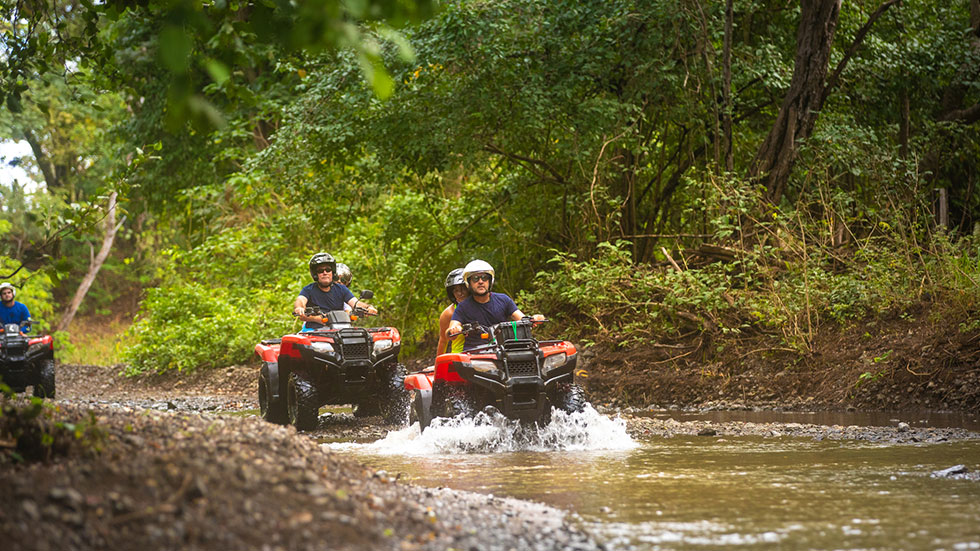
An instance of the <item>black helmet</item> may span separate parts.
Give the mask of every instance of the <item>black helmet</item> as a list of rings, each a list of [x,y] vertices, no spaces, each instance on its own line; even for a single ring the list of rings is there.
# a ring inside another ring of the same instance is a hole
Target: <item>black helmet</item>
[[[332,272],[336,275],[336,260],[328,253],[321,252],[313,255],[309,261],[309,268],[310,274],[314,282],[317,282],[316,266],[325,264],[330,266]]]
[[[445,285],[447,296],[451,301],[456,302],[452,288],[456,285],[465,285],[465,282],[463,278],[463,268],[459,268],[451,271],[448,275],[446,279]]]

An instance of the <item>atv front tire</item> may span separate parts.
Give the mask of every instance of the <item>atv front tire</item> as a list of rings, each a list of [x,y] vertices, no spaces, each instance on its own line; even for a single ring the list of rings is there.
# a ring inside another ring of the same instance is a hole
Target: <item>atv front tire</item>
[[[429,399],[431,396],[431,391],[427,390],[413,390],[411,393],[411,403],[409,417],[409,425],[419,422],[420,433],[424,431],[430,424],[432,419],[432,415],[430,409]]]
[[[55,364],[53,359],[46,359],[40,361],[39,370],[39,375],[38,382],[33,385],[33,396],[41,398],[48,398],[53,399],[55,396]]]
[[[262,418],[271,423],[283,425],[290,423],[287,411],[285,393],[281,391],[282,386],[279,382],[278,362],[263,362],[259,375],[258,386],[258,394],[260,410]]]
[[[316,388],[304,375],[292,371],[289,376],[287,388],[287,409],[289,420],[298,430],[312,430],[316,428],[318,423],[319,403]]]
[[[431,407],[430,411],[433,418],[438,417],[453,418],[459,416],[471,416],[476,413],[477,409],[476,399],[463,387],[452,386],[444,383],[437,383],[433,386]]]
[[[380,400],[379,405],[385,424],[404,425],[409,406],[409,395],[404,386],[404,381],[408,371],[403,364],[395,364],[388,367],[380,368],[378,373],[381,379]]]
[[[587,402],[582,387],[573,383],[559,383],[555,389],[551,400],[554,407],[567,413],[578,413],[584,411]]]

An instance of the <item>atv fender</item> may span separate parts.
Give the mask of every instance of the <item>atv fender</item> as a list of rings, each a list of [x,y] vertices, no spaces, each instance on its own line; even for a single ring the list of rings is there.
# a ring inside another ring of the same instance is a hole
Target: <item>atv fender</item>
[[[261,360],[270,363],[278,361],[278,346],[272,346],[263,342],[263,343],[256,344],[254,350]]]
[[[418,390],[429,391],[431,394],[432,385],[431,372],[427,377],[426,373],[419,372],[421,373],[414,373],[405,377],[404,386],[406,390]]]

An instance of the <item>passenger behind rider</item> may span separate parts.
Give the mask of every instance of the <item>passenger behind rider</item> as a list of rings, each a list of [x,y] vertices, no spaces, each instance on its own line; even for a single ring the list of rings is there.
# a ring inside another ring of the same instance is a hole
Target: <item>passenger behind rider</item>
[[[352,278],[352,272],[346,264],[342,263],[336,263],[336,275],[337,281],[349,289],[351,288]],[[344,310],[351,313],[352,309],[348,304],[344,303]]]
[[[309,262],[309,269],[313,282],[303,288],[295,300],[293,313],[300,319],[305,322],[302,331],[312,331],[325,326],[320,322],[320,317],[305,315],[306,306],[318,306],[322,312],[337,310],[343,310],[346,304],[353,309],[359,307],[364,308],[370,314],[377,314],[377,310],[369,304],[356,298],[347,287],[334,279],[337,269],[337,263],[331,255],[321,252],[312,256]]]
[[[4,325],[14,323],[20,325],[25,322],[28,322],[21,327],[20,332],[23,335],[30,331],[30,313],[27,307],[23,303],[15,301],[16,291],[13,285],[8,282],[3,282],[0,286],[0,321]]]
[[[519,310],[513,300],[507,294],[490,292],[494,282],[494,269],[490,264],[482,260],[473,260],[463,268],[463,278],[471,295],[457,305],[446,334],[450,339],[462,331],[462,325],[475,323],[487,327],[509,320],[519,321],[526,316]],[[479,332],[473,332],[466,335],[463,347],[464,351],[477,347],[486,343]],[[540,315],[535,315],[532,319],[539,320],[545,319]]]
[[[458,335],[451,339],[446,335],[453,314],[459,303],[470,296],[463,277],[463,268],[458,268],[451,271],[446,278],[445,286],[447,297],[453,302],[441,312],[439,319],[439,341],[437,347],[437,355],[448,353],[460,353],[463,349],[464,339],[463,335]]]

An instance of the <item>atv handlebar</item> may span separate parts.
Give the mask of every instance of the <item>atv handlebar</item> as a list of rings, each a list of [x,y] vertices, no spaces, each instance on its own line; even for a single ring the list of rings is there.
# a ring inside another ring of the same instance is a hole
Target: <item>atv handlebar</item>
[[[450,333],[446,336],[451,339],[461,335],[467,335],[479,332],[487,336],[483,338],[488,338],[493,332],[493,328],[501,324],[496,324],[490,328],[478,323],[468,323],[461,326],[461,330],[455,333]],[[533,327],[548,322],[548,318],[543,318],[539,320],[535,320],[532,316],[526,316],[520,320],[500,322],[503,324],[515,323],[519,325],[527,325]]]
[[[320,318],[317,320],[313,320],[326,324],[327,313],[317,306],[307,306],[303,315],[309,317]],[[358,316],[376,316],[379,314],[370,312],[366,309],[361,307],[356,307],[349,312],[352,321],[356,320]],[[299,315],[293,312],[294,317],[299,317]]]

